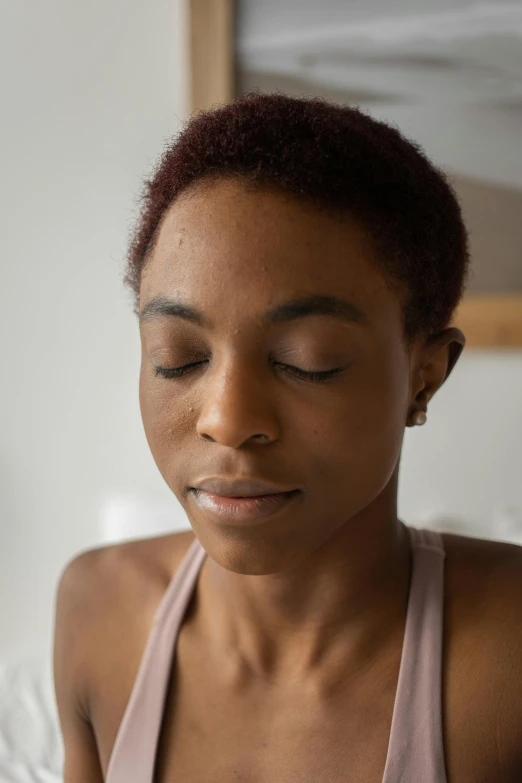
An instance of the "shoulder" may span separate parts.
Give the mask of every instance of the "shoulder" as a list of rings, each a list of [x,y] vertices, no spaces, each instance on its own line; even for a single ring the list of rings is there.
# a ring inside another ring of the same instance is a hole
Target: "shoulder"
[[[82,621],[99,622],[112,609],[124,610],[126,604],[134,604],[137,592],[146,601],[148,596],[154,602],[156,593],[162,593],[170,581],[195,537],[191,530],[161,536],[96,547],[80,552],[66,564],[59,577],[56,598],[57,604],[63,605],[69,612],[74,611],[76,615],[81,614]]]
[[[446,554],[446,588],[448,609],[459,621],[461,629],[468,628],[471,634],[487,622],[491,629],[510,631],[513,643],[522,640],[522,554],[522,547],[511,543],[474,538],[444,533],[443,537]]]
[[[450,647],[453,639],[466,648],[470,658],[488,665],[489,671],[487,679],[517,676],[509,685],[511,689],[518,687],[522,696],[521,662],[522,658],[522,547],[509,543],[444,534],[443,538],[446,552],[445,603],[445,620],[448,631],[447,643]]]
[[[110,588],[110,597],[116,597],[120,589],[127,591],[134,581],[169,581],[179,566],[185,554],[195,537],[193,532],[189,530],[156,537],[129,541],[117,544],[97,546],[83,551],[76,555],[66,564],[61,573],[58,582],[57,596],[67,597],[81,608],[102,597],[107,598],[106,588]]]
[[[133,635],[139,627],[148,628],[160,600],[170,581],[195,537],[190,530],[152,538],[96,547],[80,552],[67,563],[60,574],[56,593],[55,638],[59,635],[61,646],[65,646],[70,660],[76,671],[82,712],[89,714],[90,684],[97,679],[96,669],[103,666],[108,653],[122,636]]]
[[[514,544],[443,533],[446,556],[445,598],[445,654],[447,662],[447,681],[445,690],[449,713],[459,717],[453,731],[465,735],[467,726],[470,732],[496,753],[497,780],[518,780],[522,773],[522,617],[522,547]]]

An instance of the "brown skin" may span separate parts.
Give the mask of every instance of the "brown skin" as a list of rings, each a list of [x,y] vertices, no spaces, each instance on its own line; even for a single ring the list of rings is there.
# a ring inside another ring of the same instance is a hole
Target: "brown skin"
[[[402,646],[410,572],[408,538],[397,516],[397,475],[403,435],[415,410],[425,410],[457,359],[464,337],[454,328],[430,338],[421,335],[408,350],[403,337],[402,294],[382,275],[366,232],[352,220],[336,218],[273,188],[248,189],[239,181],[227,179],[186,193],[170,207],[141,283],[140,309],[156,296],[178,299],[202,312],[211,323],[205,327],[165,314],[141,323],[140,403],[147,439],[160,472],[184,508],[193,529],[208,555],[180,632],[159,745],[157,783],[184,779],[196,783],[224,781],[347,781],[376,783],[382,780]],[[90,551],[76,558],[63,575],[58,593],[55,656],[56,691],[66,750],[66,783],[102,781],[158,603],[194,535],[190,532]],[[446,550],[443,715],[446,759],[449,783],[513,783],[522,779],[522,690],[518,663],[522,649],[522,556],[520,547],[445,535]],[[198,478],[217,475],[258,477],[303,490],[295,503],[252,526],[232,527],[216,521],[199,509],[188,489]],[[324,314],[265,326],[262,313],[296,296],[318,293],[346,298],[364,313],[366,322],[349,324]],[[324,384],[296,378],[290,367],[311,371],[346,368]],[[202,361],[179,380],[155,376],[153,366],[177,367]]]

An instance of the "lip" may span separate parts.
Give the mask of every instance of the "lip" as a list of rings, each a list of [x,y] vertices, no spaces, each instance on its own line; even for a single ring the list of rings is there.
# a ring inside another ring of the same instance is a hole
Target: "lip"
[[[222,496],[196,488],[191,488],[190,492],[198,506],[204,511],[229,524],[239,524],[254,523],[261,519],[271,516],[289,505],[301,490],[294,490],[287,492],[248,497],[230,497]]]
[[[211,494],[229,498],[244,497],[257,497],[269,495],[275,495],[292,491],[296,489],[295,487],[283,486],[270,482],[254,478],[242,478],[234,479],[224,476],[211,476],[197,481],[192,485],[191,489],[202,490]]]

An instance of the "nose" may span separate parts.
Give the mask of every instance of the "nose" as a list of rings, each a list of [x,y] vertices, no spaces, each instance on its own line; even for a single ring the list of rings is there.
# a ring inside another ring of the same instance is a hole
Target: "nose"
[[[279,438],[279,424],[276,409],[271,401],[269,380],[263,381],[249,366],[241,369],[235,368],[215,375],[206,386],[196,427],[198,434],[201,438],[237,449],[249,441],[263,443],[273,442]]]

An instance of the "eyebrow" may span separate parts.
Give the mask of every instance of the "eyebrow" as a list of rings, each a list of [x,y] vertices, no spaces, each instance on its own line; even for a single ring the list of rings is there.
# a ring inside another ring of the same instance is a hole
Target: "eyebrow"
[[[357,306],[347,300],[331,295],[310,295],[302,297],[295,298],[281,304],[263,314],[262,321],[264,325],[293,321],[302,318],[318,315],[326,315],[351,324],[368,325],[368,318]],[[143,322],[166,316],[180,318],[212,331],[214,325],[202,312],[180,300],[174,300],[169,298],[158,296],[149,301],[140,312],[139,319],[140,326]]]

